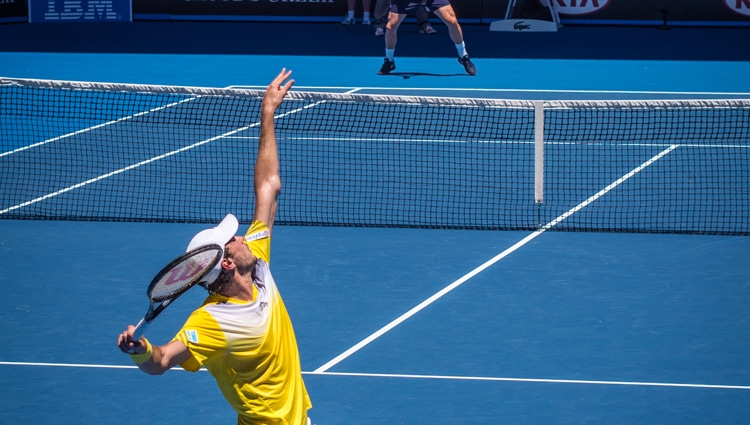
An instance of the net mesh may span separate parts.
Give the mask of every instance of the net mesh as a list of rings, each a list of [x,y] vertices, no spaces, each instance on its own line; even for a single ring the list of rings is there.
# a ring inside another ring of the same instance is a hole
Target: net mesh
[[[534,133],[539,103],[526,101],[330,94],[292,91],[277,112],[276,126],[283,186],[276,223],[298,225],[367,226],[521,230],[548,228],[552,230],[733,234],[750,235],[750,100],[670,101],[560,101],[543,103],[543,134]],[[188,222],[218,222],[230,211],[246,222],[253,217],[252,173],[259,132],[259,113],[262,91],[0,79],[0,218]],[[538,147],[543,138],[542,167]]]

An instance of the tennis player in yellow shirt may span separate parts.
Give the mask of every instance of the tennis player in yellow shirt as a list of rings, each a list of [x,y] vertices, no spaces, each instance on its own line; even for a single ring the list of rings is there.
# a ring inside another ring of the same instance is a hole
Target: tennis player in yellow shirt
[[[238,414],[237,425],[309,425],[308,411],[312,406],[302,378],[298,349],[292,324],[269,268],[272,230],[281,186],[274,120],[275,112],[294,83],[290,71],[283,69],[266,89],[262,102],[259,147],[254,172],[254,187],[256,199],[253,221],[244,236],[236,236],[239,221],[232,215],[227,215],[218,226],[198,233],[191,241],[187,250],[214,243],[225,247],[223,259],[204,277],[209,294],[202,306],[193,312],[173,340],[161,346],[152,345],[145,339],[133,340],[134,327],[130,326],[118,337],[118,345],[123,352],[129,353],[140,369],[149,374],[158,375],[177,365],[189,371],[197,371],[203,366],[212,374],[225,398]]]

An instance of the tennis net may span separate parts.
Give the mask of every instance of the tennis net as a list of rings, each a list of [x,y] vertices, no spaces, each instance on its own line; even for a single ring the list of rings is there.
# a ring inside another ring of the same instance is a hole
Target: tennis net
[[[545,228],[552,230],[690,233],[750,235],[750,100],[638,101],[523,101],[319,93],[292,91],[279,109],[276,124],[283,185],[277,217],[278,224],[307,225],[526,230]],[[0,218],[122,221],[217,222],[229,211],[248,222],[253,216],[252,172],[259,132],[259,109],[263,91],[30,80],[0,78]]]

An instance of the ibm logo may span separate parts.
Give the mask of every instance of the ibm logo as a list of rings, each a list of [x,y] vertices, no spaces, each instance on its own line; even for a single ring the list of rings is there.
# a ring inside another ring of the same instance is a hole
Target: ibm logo
[[[44,14],[44,21],[60,21],[83,20],[93,21],[120,20],[121,18],[115,10],[114,0],[67,0],[61,1],[57,0],[48,0],[46,11]]]

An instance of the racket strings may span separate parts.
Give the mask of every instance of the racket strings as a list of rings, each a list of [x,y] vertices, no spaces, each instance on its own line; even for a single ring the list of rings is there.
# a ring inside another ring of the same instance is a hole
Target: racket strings
[[[212,249],[203,251],[196,252],[182,258],[174,264],[171,268],[165,269],[163,273],[155,282],[151,288],[149,296],[153,301],[157,302],[172,298],[191,288],[215,266],[221,254],[221,250]]]

